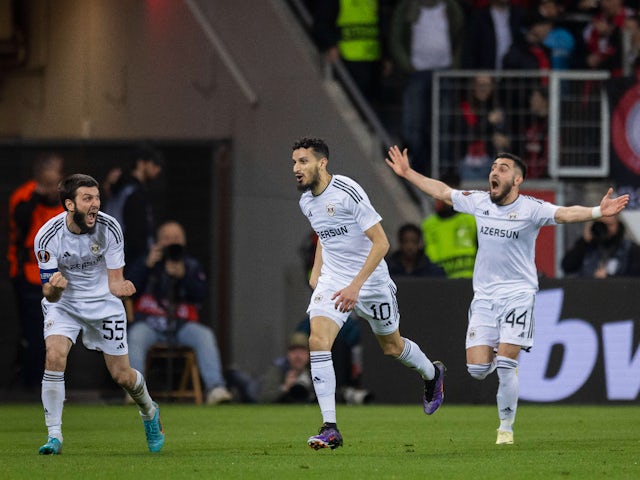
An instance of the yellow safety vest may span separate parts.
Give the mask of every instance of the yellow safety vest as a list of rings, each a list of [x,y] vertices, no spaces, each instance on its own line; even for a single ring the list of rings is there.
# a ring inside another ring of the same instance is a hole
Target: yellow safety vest
[[[431,215],[424,220],[422,224],[423,237],[425,241],[425,253],[431,260],[444,268],[448,278],[472,278],[477,250],[477,236],[475,218],[468,214],[459,213],[444,219],[435,214]]]
[[[340,9],[337,24],[341,31],[341,39],[338,45],[342,58],[349,61],[374,61],[380,59],[380,46],[378,16],[378,5],[377,0],[340,0]]]

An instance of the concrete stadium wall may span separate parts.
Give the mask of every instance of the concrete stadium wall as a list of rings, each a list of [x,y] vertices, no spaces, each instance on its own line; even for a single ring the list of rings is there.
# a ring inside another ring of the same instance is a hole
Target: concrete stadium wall
[[[411,213],[400,204],[399,195],[388,188],[389,180],[398,184],[382,161],[382,152],[373,152],[359,141],[354,129],[357,119],[345,117],[330,92],[332,87],[323,81],[319,57],[283,0],[260,1],[248,0],[200,0],[195,2],[256,94],[258,102],[249,101],[188,7],[189,1],[104,0],[30,0],[25,3],[35,15],[29,65],[16,71],[3,71],[0,86],[0,141],[130,141],[141,138],[162,141],[232,141],[230,205],[230,301],[229,334],[225,341],[226,361],[254,373],[284,349],[286,336],[304,313],[307,297],[290,298],[291,284],[297,281],[291,273],[303,269],[298,249],[310,227],[299,209],[291,166],[291,142],[300,136],[309,134],[326,138],[332,149],[331,170],[357,178],[381,212],[390,233]],[[210,325],[217,325],[222,319],[209,318]],[[7,196],[9,188],[5,185],[1,190]]]

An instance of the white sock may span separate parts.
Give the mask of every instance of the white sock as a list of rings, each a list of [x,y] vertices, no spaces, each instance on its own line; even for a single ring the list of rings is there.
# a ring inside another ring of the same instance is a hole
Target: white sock
[[[519,387],[519,382],[517,372],[518,361],[502,356],[497,356],[496,361],[499,380],[498,392],[496,397],[500,423],[500,430],[508,431],[512,431],[512,426],[515,420],[518,401]]]
[[[42,382],[41,396],[45,417],[45,423],[48,429],[48,436],[57,438],[61,443],[63,439],[61,431],[63,406],[65,398],[65,387],[64,372],[45,370]]]
[[[135,385],[131,390],[124,388],[138,406],[139,407],[140,415],[146,420],[151,420],[155,414],[155,409],[148,391],[144,377],[140,372],[134,369],[136,373],[136,381]]]
[[[401,363],[419,372],[423,379],[430,380],[434,378],[435,374],[435,368],[432,362],[427,357],[417,344],[407,338],[402,337],[405,343],[403,352],[397,358]]]
[[[311,351],[310,356],[311,374],[314,388],[324,423],[336,423],[336,404],[335,400],[336,380],[334,366],[332,360],[332,355],[330,351]]]
[[[474,378],[478,380],[483,380],[489,375],[496,369],[496,363],[495,358],[491,363],[477,364],[467,364],[467,369],[470,375]]]

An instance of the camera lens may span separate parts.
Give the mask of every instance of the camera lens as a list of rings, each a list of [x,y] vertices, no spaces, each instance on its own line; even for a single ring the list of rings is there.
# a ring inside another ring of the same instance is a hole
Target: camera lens
[[[171,244],[164,248],[164,259],[167,260],[178,261],[182,259],[184,255],[184,246],[179,244]]]

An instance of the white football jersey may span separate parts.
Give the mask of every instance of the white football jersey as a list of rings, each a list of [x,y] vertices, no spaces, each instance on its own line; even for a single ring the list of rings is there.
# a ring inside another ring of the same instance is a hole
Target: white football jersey
[[[554,216],[559,206],[522,194],[512,203],[505,206],[499,206],[491,201],[488,191],[467,191],[453,190],[452,195],[453,207],[457,211],[474,215],[477,227],[478,247],[474,269],[473,280],[474,293],[476,298],[494,299],[524,292],[536,292],[538,288],[538,278],[535,263],[535,242],[541,227],[556,224]]]
[[[67,212],[62,212],[46,222],[39,230],[34,241],[34,249],[39,266],[42,284],[46,283],[48,279],[55,271],[59,271],[68,281],[68,285],[62,294],[64,299],[98,299],[111,294],[108,285],[107,269],[118,269],[125,266],[122,229],[114,218],[102,212],[98,212],[95,228],[92,232],[84,234],[73,234],[66,225]]]
[[[327,188],[319,195],[315,196],[309,191],[302,194],[299,204],[303,213],[309,220],[318,237],[322,247],[322,265],[321,274],[348,285],[361,269],[372,247],[372,243],[364,232],[381,221],[381,217],[372,206],[368,197],[360,185],[350,178],[342,175],[333,175]],[[386,263],[383,259],[367,280],[364,285],[388,284],[389,275]]]

